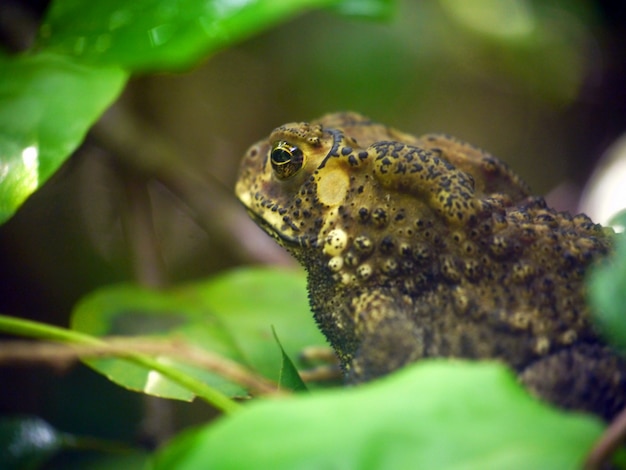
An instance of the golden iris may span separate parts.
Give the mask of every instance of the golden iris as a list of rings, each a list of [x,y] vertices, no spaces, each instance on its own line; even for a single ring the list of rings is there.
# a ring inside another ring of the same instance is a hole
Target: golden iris
[[[273,144],[270,156],[272,167],[276,175],[280,179],[286,179],[297,173],[304,165],[304,154],[300,148],[285,141],[278,141]]]

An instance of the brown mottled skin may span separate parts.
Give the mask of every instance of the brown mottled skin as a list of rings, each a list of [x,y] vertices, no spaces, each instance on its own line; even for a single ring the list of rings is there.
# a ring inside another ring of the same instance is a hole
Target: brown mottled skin
[[[330,114],[310,123],[292,123],[277,127],[268,138],[251,147],[243,160],[236,193],[256,222],[299,260],[307,270],[310,301],[316,320],[337,354],[348,382],[364,382],[390,372],[410,362],[429,357],[452,357],[501,360],[513,368],[526,386],[537,395],[564,408],[590,411],[610,420],[626,403],[626,362],[604,344],[591,324],[584,296],[584,275],[588,267],[611,249],[612,234],[583,215],[572,216],[548,208],[542,198],[530,196],[526,184],[501,161],[475,147],[441,134],[413,137],[353,113]]]

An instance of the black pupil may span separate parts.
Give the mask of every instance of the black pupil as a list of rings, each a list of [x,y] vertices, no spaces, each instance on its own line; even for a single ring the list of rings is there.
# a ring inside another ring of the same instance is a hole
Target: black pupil
[[[280,148],[272,150],[272,161],[277,164],[281,164],[289,162],[292,158],[292,154],[288,151]]]

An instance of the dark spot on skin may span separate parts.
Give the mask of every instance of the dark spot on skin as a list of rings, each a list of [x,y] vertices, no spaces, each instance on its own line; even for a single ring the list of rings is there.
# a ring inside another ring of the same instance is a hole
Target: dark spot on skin
[[[381,241],[380,246],[381,252],[386,253],[390,253],[394,248],[395,244],[392,237],[390,236],[385,236]]]
[[[365,208],[366,207],[361,207],[358,211],[359,217],[362,222],[364,222],[368,220],[370,215],[369,209]]]

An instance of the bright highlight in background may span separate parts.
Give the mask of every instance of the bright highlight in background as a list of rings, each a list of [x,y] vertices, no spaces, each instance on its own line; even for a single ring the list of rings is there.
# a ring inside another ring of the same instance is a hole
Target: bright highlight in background
[[[590,179],[583,193],[580,210],[588,215],[595,222],[605,225],[609,225],[612,218],[626,208],[626,135],[624,135],[611,146],[603,157],[599,166]],[[623,227],[615,227],[617,231],[623,231]]]

